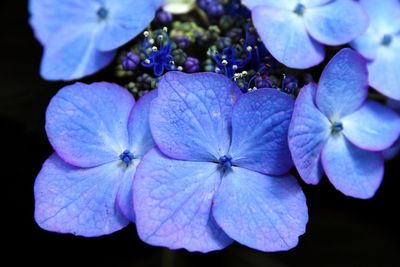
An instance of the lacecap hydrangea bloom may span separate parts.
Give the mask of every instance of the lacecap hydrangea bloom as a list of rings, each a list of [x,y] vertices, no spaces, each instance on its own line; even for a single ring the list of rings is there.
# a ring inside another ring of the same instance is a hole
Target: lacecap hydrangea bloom
[[[48,80],[73,80],[92,74],[109,64],[113,59],[117,49],[132,39],[147,27],[154,17],[156,11],[162,4],[164,0],[103,0],[99,1],[87,0],[30,0],[29,5],[31,16],[30,22],[37,38],[44,47],[44,53],[40,70],[42,77]]]
[[[135,219],[132,201],[132,186],[134,174],[141,157],[154,146],[150,131],[147,116],[150,102],[156,95],[156,91],[151,92],[140,99],[136,104],[131,94],[125,89],[113,84],[103,82],[89,85],[78,83],[62,88],[51,101],[46,114],[46,131],[49,139],[56,152],[45,162],[35,182],[35,218],[37,223],[46,230],[85,236],[97,236],[111,233],[122,228]]]
[[[324,45],[341,45],[349,42],[361,34],[367,29],[368,23],[368,17],[360,5],[356,2],[352,0],[242,0],[242,3],[251,10],[253,22],[260,36],[269,52],[279,61],[285,65],[292,68],[304,69],[317,65],[322,62],[325,56],[325,52]]]
[[[393,99],[400,100],[400,11],[400,0],[387,0],[383,1],[375,0],[361,0],[360,3],[364,8],[369,16],[369,27],[365,34],[356,39],[352,42],[352,46],[366,58],[368,59],[369,85],[381,93]]]
[[[287,173],[293,165],[288,146],[287,133],[294,105],[293,97],[275,89],[261,89],[242,95],[237,85],[223,75],[212,73],[185,74],[178,72],[168,72],[158,84],[158,96],[151,104],[149,116],[150,128],[157,147],[146,154],[137,169],[134,184],[134,205],[136,216],[136,225],[140,238],[149,244],[168,247],[172,249],[184,248],[190,251],[206,252],[224,248],[235,240],[247,246],[264,251],[277,251],[290,249],[297,244],[299,236],[304,233],[308,215],[305,196],[295,178]]]
[[[365,60],[357,53],[347,48],[337,53],[328,64],[321,75],[318,86],[310,84],[302,88],[296,102],[289,132],[289,145],[296,168],[306,183],[318,184],[324,171],[332,184],[340,191],[346,195],[363,199],[372,197],[379,186],[383,177],[384,169],[383,157],[381,152],[391,146],[400,135],[400,117],[393,111],[380,103],[366,99],[368,94],[368,74]]]

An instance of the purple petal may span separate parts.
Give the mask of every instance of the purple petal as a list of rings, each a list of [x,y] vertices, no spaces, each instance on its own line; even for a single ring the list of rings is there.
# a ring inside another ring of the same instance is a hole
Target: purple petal
[[[383,155],[385,160],[391,160],[395,158],[398,154],[400,150],[400,140],[398,140],[393,146],[384,151],[383,150]]]
[[[143,159],[137,170],[134,182],[134,200],[137,228],[140,238],[151,245],[164,246],[173,249],[184,248],[190,251],[198,251],[205,252],[222,249],[233,241],[218,227],[211,214],[212,199],[221,181],[220,172],[217,168],[218,165],[213,163],[182,161],[169,159],[154,149],[149,152]]]
[[[213,214],[219,226],[232,238],[240,243],[253,248],[264,251],[278,251],[287,250],[296,246],[298,242],[298,237],[305,232],[308,219],[308,214],[306,200],[301,188],[293,177],[289,175],[283,176],[269,176],[241,168],[233,167],[231,171],[223,179],[214,201],[213,210]]]
[[[300,175],[305,182],[311,184],[318,184],[323,174],[322,166],[320,162],[320,155],[323,147],[330,134],[330,123],[327,119],[317,108],[315,104],[315,100],[316,88],[314,84],[310,84],[302,88],[296,101],[292,119],[289,130],[289,147],[296,167]]]
[[[399,45],[398,49],[389,50],[384,48],[379,50],[379,54],[375,60],[368,64],[369,78],[369,82],[370,86],[385,95],[396,100],[400,100],[400,55],[398,54],[400,50],[400,37],[397,37]]]
[[[350,49],[344,48],[337,53],[331,60],[325,68],[319,81],[316,97],[316,102],[319,109],[332,121],[334,121],[342,117],[351,113],[358,108],[359,108],[366,98],[368,93],[368,74],[365,61],[359,54]]]
[[[129,165],[121,178],[120,184],[117,195],[116,202],[120,212],[130,221],[135,222],[135,217],[133,199],[133,184],[136,168],[140,161],[138,158]]]
[[[97,47],[103,51],[108,51],[116,49],[123,45],[135,37],[147,27],[153,19],[156,11],[160,6],[160,0],[147,0],[145,1],[131,0],[110,1],[114,2],[105,7],[108,9],[108,15],[104,22],[104,25],[100,34]]]
[[[267,7],[271,7],[283,9],[293,11],[296,6],[298,1],[296,0],[282,0],[278,1],[274,0],[242,0],[243,5],[244,5],[251,10],[252,10],[257,7],[258,8],[263,6]]]
[[[369,16],[370,18],[370,27],[379,32],[383,35],[386,34],[397,34],[400,30],[400,20],[398,19],[400,16],[400,2],[397,0],[384,0],[386,1],[378,0],[360,0],[360,3]]]
[[[50,142],[60,157],[69,163],[81,167],[90,167],[95,166],[119,159],[119,155],[128,147],[128,134],[127,127],[129,114],[134,104],[134,100],[130,93],[125,89],[116,85],[102,82],[89,85],[78,83],[62,88],[52,99],[47,109],[46,116],[46,131]]]
[[[364,199],[370,198],[374,195],[382,180],[384,171],[383,158],[380,153],[373,152],[362,150],[349,142],[343,135],[338,135],[329,139],[322,151],[322,165],[330,181],[335,187],[338,190],[348,196]]]
[[[288,129],[293,110],[294,102],[292,97],[275,89],[260,89],[242,96],[233,109],[232,118],[232,142],[229,154],[232,156],[234,165],[267,174],[280,175],[288,172],[293,165],[290,154],[287,138]]]
[[[53,36],[55,34],[64,28],[73,26],[86,27],[88,26],[92,28],[96,27],[97,17],[97,9],[101,6],[95,1],[67,0],[56,1],[58,0],[29,0],[29,10],[31,15],[30,22],[34,30],[35,35],[42,44],[46,45]]]
[[[314,8],[307,9],[304,15],[306,28],[313,38],[322,43],[329,45],[338,45],[346,43],[365,32],[368,26],[368,19],[367,15],[360,5],[354,1],[344,0],[337,0],[325,5]]]
[[[133,108],[130,115],[128,124],[129,142],[129,150],[136,156],[141,157],[151,149],[155,144],[152,137],[150,130],[149,119],[150,105],[153,100],[157,97],[157,90],[153,90],[140,98]]]
[[[216,160],[227,153],[230,144],[231,112],[234,104],[239,96],[237,86],[224,76],[213,73],[206,73],[186,74],[179,72],[168,72],[160,82],[158,86],[158,97],[153,101],[150,111],[150,125],[153,137],[160,150],[170,157],[177,159],[201,161],[211,161]]]
[[[252,11],[252,16],[254,24],[268,51],[280,62],[291,68],[305,69],[319,64],[325,58],[325,51],[323,46],[312,39],[307,32],[302,18],[293,12],[269,7],[258,7]]]
[[[41,76],[47,80],[71,80],[78,79],[96,72],[109,64],[114,57],[116,51],[106,52],[101,52],[97,50],[95,46],[96,42],[96,35],[89,26],[82,25],[84,26],[66,28],[54,34],[44,49],[44,53],[41,64]]]
[[[54,153],[45,163],[36,180],[34,189],[35,197],[35,220],[42,228],[51,231],[62,233],[70,233],[87,237],[98,236],[112,233],[126,226],[128,222],[119,212],[115,207],[115,201],[120,179],[123,174],[123,169],[119,167],[119,162],[114,162],[93,168],[83,169],[72,166],[66,163]]]
[[[383,105],[374,101],[367,100],[367,102],[358,110],[342,119],[343,127],[344,128],[343,133],[348,139],[350,141],[357,146],[365,150],[376,151],[380,151],[389,148],[398,138],[400,134],[400,116],[395,112]]]

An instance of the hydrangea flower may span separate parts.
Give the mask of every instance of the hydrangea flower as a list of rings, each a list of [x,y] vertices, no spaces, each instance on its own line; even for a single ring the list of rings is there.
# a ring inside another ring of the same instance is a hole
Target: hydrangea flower
[[[369,60],[368,66],[369,76],[369,85],[388,97],[398,100],[400,100],[400,11],[400,1],[396,0],[387,0],[383,1],[375,0],[361,0],[360,3],[365,9],[370,19],[370,24],[368,29],[365,34],[356,39],[352,42],[352,46],[366,58]]]
[[[368,20],[367,16],[361,7],[357,2],[350,0],[243,0],[242,3],[248,7],[252,12],[253,23],[257,29],[259,34],[268,50],[276,59],[287,66],[292,68],[305,69],[319,64],[324,59],[325,55],[324,45],[339,45],[347,43],[364,32],[368,25]]]
[[[234,240],[250,247],[264,251],[288,250],[297,244],[299,235],[303,234],[308,217],[305,196],[295,178],[287,173],[293,164],[291,159],[287,141],[287,133],[294,103],[293,97],[274,89],[262,89],[243,95],[235,84],[223,75],[214,73],[185,74],[178,72],[168,72],[158,84],[158,96],[151,104],[149,118],[151,131],[158,148],[152,150],[145,155],[137,170],[134,183],[134,203],[137,227],[140,238],[149,244],[168,247],[172,249],[184,248],[190,251],[206,252],[224,248]]]
[[[357,53],[350,49],[342,49],[328,64],[322,74],[318,86],[310,84],[302,88],[296,102],[289,132],[289,145],[295,165],[301,176],[306,183],[315,184],[319,182],[324,171],[332,184],[340,191],[349,196],[360,198],[371,198],[379,186],[383,177],[384,163],[381,151],[391,146],[399,136],[400,130],[400,117],[392,110],[374,101],[366,100],[368,92],[367,69],[364,59]]]
[[[394,158],[399,153],[400,149],[400,135],[398,139],[390,148],[389,148],[384,151],[383,152],[383,153],[385,160],[390,160]],[[394,110],[399,114],[400,114],[400,101],[397,101],[392,99],[388,99],[387,103],[386,103],[388,107],[392,108]]]
[[[48,80],[69,80],[81,78],[96,72],[110,63],[114,57],[116,49],[131,40],[143,30],[153,19],[156,11],[161,5],[164,0],[126,0],[122,1],[104,0],[99,1],[65,0],[30,0],[29,5],[31,16],[30,21],[37,38],[44,47],[44,53],[41,65],[41,75]]]
[[[56,152],[47,159],[35,182],[35,218],[37,223],[46,230],[85,236],[97,236],[111,233],[122,228],[135,219],[133,209],[132,186],[134,174],[141,157],[154,146],[149,127],[148,118],[149,104],[156,95],[156,90],[143,97],[135,104],[134,99],[127,90],[116,85],[102,82],[89,85],[78,83],[63,88],[50,102],[46,115],[46,130],[50,141]]]

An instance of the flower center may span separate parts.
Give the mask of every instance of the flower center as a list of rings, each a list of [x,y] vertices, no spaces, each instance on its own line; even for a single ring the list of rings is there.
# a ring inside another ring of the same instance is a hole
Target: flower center
[[[306,7],[302,4],[300,3],[299,2],[293,11],[295,13],[300,16],[302,16],[304,14]]]
[[[342,131],[343,129],[343,124],[340,122],[333,122],[331,126],[332,132],[333,133],[338,133]]]
[[[107,18],[108,14],[108,10],[106,8],[102,7],[101,7],[97,10],[97,14],[98,18],[100,18],[102,20]]]
[[[232,157],[229,155],[225,155],[219,158],[219,166],[224,172],[230,170],[232,166]]]
[[[385,34],[382,39],[381,42],[382,45],[385,46],[389,46],[392,42],[393,38],[392,35],[388,34]]]
[[[126,150],[119,155],[120,160],[126,164],[127,167],[135,158],[134,154],[129,151],[130,150]]]

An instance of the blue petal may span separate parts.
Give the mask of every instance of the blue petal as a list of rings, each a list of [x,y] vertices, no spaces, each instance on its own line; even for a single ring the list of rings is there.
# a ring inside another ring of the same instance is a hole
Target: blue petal
[[[298,237],[305,232],[308,219],[308,214],[305,196],[302,191],[296,180],[291,175],[281,176],[269,176],[241,168],[233,167],[231,172],[224,177],[215,198],[213,208],[213,214],[219,226],[232,238],[240,243],[253,248],[264,251],[278,251],[287,250],[296,246],[298,242]]]
[[[320,180],[323,173],[322,166],[320,162],[320,155],[323,147],[330,134],[330,123],[327,119],[317,108],[315,104],[315,100],[316,88],[314,84],[310,84],[302,88],[296,101],[292,119],[289,130],[289,147],[296,167],[300,175],[305,182],[311,184],[317,184]]]
[[[360,0],[360,3],[369,16],[370,20],[370,26],[375,30],[383,35],[386,34],[397,34],[400,30],[400,20],[398,19],[400,16],[400,2],[397,0],[384,0],[386,1],[378,0]]]
[[[373,152],[362,150],[349,142],[343,135],[338,135],[329,139],[322,152],[322,165],[330,181],[335,187],[337,189],[348,196],[364,199],[370,198],[374,195],[382,180],[384,171],[383,158],[381,154]]]
[[[332,2],[332,0],[302,0],[298,2],[301,2],[304,6],[309,7],[315,7],[324,5],[330,2]]]
[[[378,55],[375,60],[368,64],[369,78],[369,82],[370,86],[385,95],[396,100],[400,100],[400,37],[396,37],[396,41],[398,41],[399,47],[398,49],[391,49],[383,48],[379,50]]]
[[[41,73],[42,77],[48,80],[69,80],[78,79],[96,72],[109,64],[114,57],[116,51],[106,52],[101,52],[96,49],[96,35],[92,31],[90,27],[84,26],[66,28],[54,34],[50,41],[45,47],[41,65]]]
[[[379,50],[381,47],[382,37],[382,33],[376,32],[372,27],[368,27],[367,31],[363,34],[351,42],[351,46],[367,59],[371,59],[371,60],[376,58]]]
[[[103,82],[89,85],[78,83],[65,87],[59,91],[51,101],[47,109],[46,116],[46,131],[49,138],[50,142],[60,157],[72,165],[83,167],[91,167],[119,159],[119,155],[128,147],[128,134],[127,127],[129,114],[134,104],[134,100],[130,93],[125,89],[113,84]]]
[[[88,169],[81,169],[70,165],[61,160],[56,154],[53,154],[45,163],[36,180],[34,189],[35,197],[35,220],[42,228],[51,231],[62,233],[70,233],[87,237],[98,236],[112,233],[126,226],[128,222],[119,212],[115,207],[115,200],[122,172],[118,162],[115,162]]]
[[[242,0],[243,5],[247,6],[250,10],[252,10],[257,7],[258,8],[264,6],[270,7],[279,8],[292,11],[296,6],[298,1],[296,0],[282,0],[278,1],[274,0]]]
[[[153,100],[157,97],[157,90],[154,90],[141,97],[132,110],[131,114],[129,118],[128,126],[129,140],[129,150],[136,156],[141,157],[151,149],[155,144],[152,137],[150,130],[149,119],[150,105]]]
[[[337,53],[326,66],[319,81],[316,97],[316,102],[318,107],[332,122],[335,121],[359,108],[366,98],[368,93],[368,74],[365,60],[357,53],[350,49],[344,48]]]
[[[396,141],[400,134],[400,117],[396,113],[385,106],[377,102],[368,100],[360,109],[342,119],[343,127],[343,133],[348,139],[350,141],[357,146],[365,150],[380,151],[388,148]]]
[[[235,106],[232,115],[232,142],[229,154],[234,159],[233,164],[245,168],[267,174],[280,175],[288,172],[293,165],[290,154],[287,137],[288,129],[293,110],[294,102],[292,97],[275,89],[260,89],[242,96]]]
[[[398,140],[395,144],[395,145],[384,151],[383,150],[383,155],[385,160],[391,160],[395,158],[398,154],[400,150],[400,141]]]
[[[184,248],[190,251],[198,251],[205,252],[222,249],[233,242],[220,228],[215,222],[211,214],[212,199],[220,183],[220,172],[215,163],[207,163],[173,160],[166,157],[154,149],[145,156],[138,168],[134,182],[134,200],[137,228],[140,238],[149,244],[168,247],[172,249]]]
[[[312,39],[307,32],[302,18],[293,12],[269,7],[258,7],[252,11],[252,16],[254,24],[260,36],[269,52],[280,62],[291,68],[305,69],[319,64],[325,58],[325,51],[323,46]]]
[[[80,27],[89,27],[93,29],[96,27],[98,18],[96,13],[100,5],[95,1],[69,0],[29,0],[29,10],[31,14],[30,22],[39,41],[45,46],[53,36],[64,28],[74,26],[76,31]]]
[[[365,32],[368,26],[368,19],[367,15],[360,5],[354,1],[344,0],[337,0],[323,6],[308,9],[304,14],[306,28],[312,37],[322,43],[329,45],[338,45],[346,43]]]
[[[158,97],[153,101],[150,111],[150,125],[153,137],[156,143],[162,152],[171,157],[177,159],[203,161],[214,161],[227,153],[230,143],[231,112],[233,105],[239,96],[238,89],[236,85],[224,76],[213,73],[208,73],[186,74],[179,72],[168,72],[160,82],[158,86]]]
[[[97,47],[103,51],[108,51],[116,49],[134,38],[146,28],[154,18],[156,10],[159,8],[162,1],[158,0],[148,0],[144,1],[132,0],[120,0],[118,1],[108,1],[110,2],[106,7],[108,10],[108,16],[105,20],[105,22],[100,34]]]
[[[124,166],[125,170],[123,177],[121,177],[120,185],[117,193],[116,202],[120,212],[130,221],[135,222],[135,216],[133,200],[133,184],[136,168],[140,161],[139,159],[134,159],[128,167]]]

